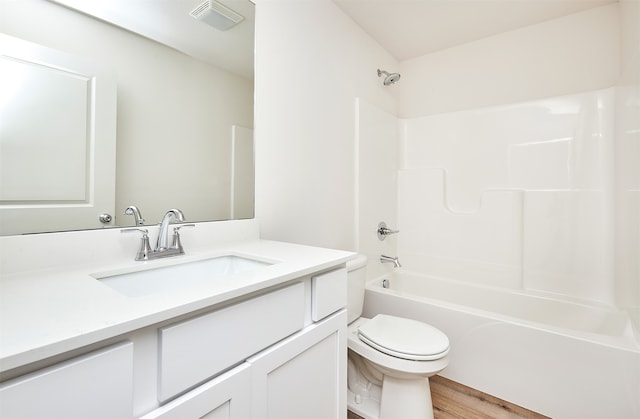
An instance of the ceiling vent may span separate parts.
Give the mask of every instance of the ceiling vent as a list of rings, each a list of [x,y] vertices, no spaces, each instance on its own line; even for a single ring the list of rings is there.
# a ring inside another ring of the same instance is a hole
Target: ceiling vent
[[[237,13],[228,7],[214,0],[207,0],[190,12],[191,16],[219,30],[224,31],[229,29],[241,22],[244,18],[243,16]]]

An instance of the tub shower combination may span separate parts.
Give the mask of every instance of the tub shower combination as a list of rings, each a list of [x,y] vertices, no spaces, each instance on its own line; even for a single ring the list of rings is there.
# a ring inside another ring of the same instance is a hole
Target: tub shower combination
[[[439,375],[555,418],[640,418],[640,400],[638,394],[640,371],[640,346],[625,313],[601,307],[567,302],[488,287],[483,287],[406,272],[401,268],[397,272],[371,281],[367,284],[364,317],[382,313],[424,321],[445,332],[450,340],[449,366]]]
[[[400,167],[384,166],[389,178],[397,179],[397,220],[387,219],[402,232],[391,239],[403,267],[381,266],[377,260],[390,246],[368,248],[370,280],[366,290],[364,317],[381,313],[421,320],[443,331],[451,341],[450,361],[442,376],[555,418],[640,418],[640,357],[638,271],[640,209],[640,166],[629,157],[637,154],[638,120],[626,117],[625,104],[638,99],[619,87],[523,103],[404,119],[399,119],[361,101],[359,107],[362,156],[376,155],[372,144],[381,144],[395,128],[402,137],[392,140],[401,144]],[[379,167],[372,180],[363,174],[362,179],[392,187]],[[377,161],[387,162],[382,154]]]

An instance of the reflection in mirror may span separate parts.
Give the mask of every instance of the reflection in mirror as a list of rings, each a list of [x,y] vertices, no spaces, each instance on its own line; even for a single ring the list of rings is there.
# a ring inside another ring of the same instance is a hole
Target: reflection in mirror
[[[85,200],[86,133],[89,128],[87,116],[90,112],[87,106],[87,98],[90,98],[91,78],[53,67],[25,61],[12,60],[5,56],[0,56],[1,87],[0,101],[11,105],[2,107],[2,118],[4,122],[0,127],[0,135],[4,141],[0,144],[1,180],[0,195],[3,201],[48,200],[60,197],[66,200]],[[32,123],[32,118],[26,115],[37,115],[38,124]],[[57,115],[68,116],[63,119]]]
[[[170,40],[158,39],[158,42],[47,0],[29,0],[3,3],[3,32],[91,63],[101,72],[110,72],[117,86],[117,129],[116,130],[115,196],[111,221],[106,226],[133,226],[135,217],[124,215],[125,208],[133,205],[139,208],[147,224],[157,224],[166,210],[173,207],[181,208],[188,221],[224,220],[230,218],[251,218],[253,215],[253,70],[240,70],[239,60],[228,60],[233,71],[211,63],[216,54],[200,54],[197,46],[190,49],[176,44],[168,47]],[[220,32],[188,16],[191,6],[197,6],[198,1],[158,1],[157,4],[183,5],[188,18],[193,22],[200,36],[213,41]],[[236,27],[224,32],[224,39],[229,40],[232,32],[246,27],[253,38],[253,15],[249,15]],[[47,226],[0,233],[41,232],[61,229]],[[247,55],[239,50],[228,49],[216,56]],[[15,204],[15,200],[2,196],[0,208]],[[97,220],[101,214],[111,209],[96,208],[92,216]],[[44,211],[39,217],[41,220],[52,218]],[[76,225],[64,229],[96,228]],[[33,157],[37,152],[29,149],[22,150]],[[157,27],[167,27],[167,22],[158,22]],[[37,112],[32,123],[38,125]],[[90,164],[90,159],[75,165]],[[13,172],[8,175],[12,179],[18,176]],[[140,5],[149,5],[149,2],[135,2]],[[247,53],[252,57],[253,44]],[[179,47],[193,57],[175,49]],[[119,3],[116,1],[86,3]],[[177,40],[187,46],[188,40]],[[248,0],[227,0],[233,3]]]
[[[0,233],[12,234],[100,227],[99,213],[114,213],[115,163],[116,90],[114,81],[91,64],[70,56],[15,38],[0,34],[0,133]]]

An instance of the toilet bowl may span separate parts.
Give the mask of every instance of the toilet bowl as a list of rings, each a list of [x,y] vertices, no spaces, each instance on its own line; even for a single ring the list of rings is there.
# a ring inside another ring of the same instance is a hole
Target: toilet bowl
[[[348,409],[367,419],[414,418],[433,418],[433,410],[428,378],[444,369],[448,365],[449,340],[444,333],[432,326],[415,320],[382,314],[378,314],[370,319],[361,317],[364,298],[364,282],[366,278],[366,257],[360,256],[347,264],[348,278],[348,313],[349,317],[348,336]]]

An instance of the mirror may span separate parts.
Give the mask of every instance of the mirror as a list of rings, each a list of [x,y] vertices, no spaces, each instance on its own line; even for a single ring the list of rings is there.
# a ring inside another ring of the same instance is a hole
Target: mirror
[[[78,223],[75,216],[68,216],[68,204],[54,197],[25,202],[0,194],[0,209],[10,207],[19,211],[39,205],[37,220],[17,230],[13,219],[1,219],[2,235],[93,228],[132,226],[134,217],[122,214],[130,204],[139,208],[148,225],[157,224],[169,208],[181,208],[189,222],[253,217],[253,4],[248,0],[219,0],[245,18],[233,28],[222,31],[197,20],[189,13],[203,4],[202,0],[159,0],[155,1],[99,0],[90,2],[74,0],[52,0],[32,2],[9,2],[3,5],[3,32],[92,65],[112,79],[117,87],[117,123],[115,129],[115,191],[112,208],[95,207],[91,225]],[[33,157],[27,162],[43,170],[34,155],[60,169],[71,167],[71,163],[42,151],[42,141],[35,151],[24,143],[22,153]],[[30,116],[34,126],[39,126],[43,120],[62,120],[52,114],[58,105]],[[73,153],[88,156],[86,166],[93,164],[91,155],[92,145],[89,141],[85,151],[81,148],[63,153],[66,159]],[[87,207],[95,203],[90,192],[73,201]],[[56,220],[61,217],[71,218],[69,226],[47,225],[47,220]],[[80,84],[80,96],[87,90],[90,102],[94,84]],[[113,219],[106,223],[98,222],[101,213],[109,213]],[[24,179],[13,171],[1,179]],[[76,172],[84,170],[83,163],[73,160]],[[71,182],[58,179],[54,184],[69,186]],[[92,121],[91,108],[87,109],[89,117],[79,120]],[[53,146],[54,151],[66,150],[67,146]],[[2,144],[6,144],[4,131],[0,131]],[[3,146],[0,152],[5,157],[8,148]],[[50,117],[37,119],[45,113]],[[75,189],[83,192],[82,184]],[[46,89],[39,89],[41,97]]]

